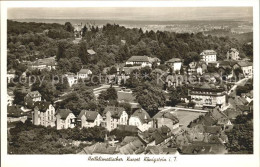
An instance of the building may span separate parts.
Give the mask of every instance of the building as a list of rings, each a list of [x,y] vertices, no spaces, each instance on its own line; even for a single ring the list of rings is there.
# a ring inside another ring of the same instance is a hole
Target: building
[[[92,74],[92,71],[88,69],[81,69],[78,73],[78,78],[84,79],[90,77],[88,76]]]
[[[10,69],[9,71],[8,69],[7,76],[7,80],[9,84],[12,80],[13,79],[14,79],[16,75],[15,74],[16,71],[14,69]]]
[[[227,52],[226,56],[227,54],[227,60],[233,59],[231,60],[236,60],[236,61],[241,59],[239,55],[239,53],[237,49],[233,48],[232,48]]]
[[[191,62],[188,67],[188,73],[189,75],[198,74],[202,75],[207,69],[207,65],[203,62]]]
[[[41,95],[38,91],[34,91],[30,92],[24,97],[25,105],[31,105],[29,104],[33,105],[35,102],[40,101],[42,100]]]
[[[7,94],[7,106],[12,106],[13,105],[14,97],[13,91],[8,91]]]
[[[134,56],[130,57],[126,62],[126,65],[138,66],[145,67],[152,67],[152,62],[151,58],[150,58],[147,56]]]
[[[25,114],[18,106],[7,106],[7,122],[17,122],[19,121],[24,122],[28,119],[27,118],[26,112]]]
[[[130,116],[129,121],[129,125],[137,126],[139,130],[143,131],[147,130],[153,126],[152,120],[151,119],[149,115],[145,110],[141,109],[138,109]]]
[[[125,110],[125,109],[121,107],[107,106],[104,111],[105,115],[105,127],[106,127],[108,131],[110,131],[118,127],[118,125],[127,125],[128,119],[128,115]]]
[[[202,56],[202,60],[206,62],[207,63],[216,62],[217,60],[217,55],[216,57],[217,53],[213,50],[204,50],[200,55]]]
[[[78,75],[76,75],[73,73],[68,73],[64,75],[66,77],[70,87],[74,86],[73,85],[78,83]]]
[[[195,102],[196,106],[201,107],[206,107],[213,108],[217,106],[218,106],[221,108],[225,107],[226,103],[226,92],[224,88],[217,86],[216,86],[213,84],[203,83],[205,84],[194,86],[189,88],[189,96],[191,97],[191,101]]]
[[[49,126],[54,127],[55,125],[55,119],[56,121],[55,114],[55,109],[51,103],[49,102],[41,101],[37,101],[39,102],[35,102],[34,106],[34,111],[32,111],[32,123],[35,125],[41,125],[46,127]]]
[[[178,58],[173,58],[165,62],[165,64],[171,67],[172,67],[173,71],[176,72],[176,71],[180,72],[182,64],[182,60]]]
[[[55,117],[56,115],[56,126],[57,130],[63,129],[74,128],[76,123],[76,118],[74,114],[73,114],[71,110],[67,109],[60,109],[56,112]]]
[[[253,75],[253,64],[252,62],[244,61],[239,61],[241,62],[236,62],[238,63],[233,66],[234,69],[241,68],[241,69],[243,73],[243,74],[246,78],[254,76]]]
[[[166,126],[170,128],[172,130],[179,128],[179,122],[178,118],[174,116],[174,115],[169,112],[165,111],[161,111],[163,112],[158,112],[153,118],[153,127],[156,128],[161,128],[162,126]]]
[[[57,63],[55,59],[55,57],[51,57],[49,58],[39,59],[29,65],[29,68],[33,70],[37,69],[38,70],[42,70],[44,69],[49,70],[53,70],[51,69],[55,70],[57,65]]]
[[[81,124],[81,128],[85,127],[89,127],[100,126],[102,121],[103,121],[103,119],[101,115],[96,111],[92,111],[82,110],[77,118],[78,120]]]

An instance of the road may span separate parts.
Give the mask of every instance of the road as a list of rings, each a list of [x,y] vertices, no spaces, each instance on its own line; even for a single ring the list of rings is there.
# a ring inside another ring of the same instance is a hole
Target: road
[[[242,79],[235,83],[235,85],[229,90],[228,95],[230,95],[233,91],[234,93],[234,91],[237,87],[238,86],[244,85],[249,79],[252,79],[250,78],[246,78]]]

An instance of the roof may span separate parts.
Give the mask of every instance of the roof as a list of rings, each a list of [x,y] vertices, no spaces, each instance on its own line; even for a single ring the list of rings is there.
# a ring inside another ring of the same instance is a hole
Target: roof
[[[55,58],[51,57],[49,58],[39,59],[32,63],[31,65],[34,66],[44,65],[49,66],[55,66],[57,64]]]
[[[204,129],[205,133],[215,134],[219,134],[220,133],[222,129],[221,130],[221,126],[204,126]]]
[[[134,117],[138,117],[142,123],[146,123],[150,121],[150,119],[151,119],[149,115],[145,110],[141,109],[137,109],[132,115],[131,118],[133,116]]]
[[[41,94],[37,91],[34,91],[30,92],[26,95],[32,97],[33,98],[37,97],[41,97]]]
[[[242,112],[249,112],[250,110],[250,106],[241,105],[237,105],[236,107],[237,111]]]
[[[139,139],[138,138],[137,136],[127,136],[122,140],[121,144],[122,146],[134,141],[135,140]]]
[[[232,48],[228,51],[229,53],[234,52],[238,52],[238,50],[234,48]]]
[[[171,136],[169,133],[171,132],[170,128],[166,126],[163,126],[159,128],[150,128],[147,130],[139,134],[139,136],[147,143],[151,143],[149,142],[155,141],[155,143],[156,145],[162,143],[163,141]]]
[[[72,111],[68,109],[58,109],[58,110],[55,115],[60,115],[61,119],[64,119],[65,120],[68,116],[71,112],[72,114]]]
[[[144,145],[140,140],[138,137],[137,139],[125,145],[120,148],[119,149],[121,154],[139,154],[144,152],[145,151],[144,149]]]
[[[122,107],[108,106],[104,109],[104,111],[105,115],[108,111],[111,113],[111,117],[114,118],[119,119],[121,116],[123,112],[124,111],[126,110]]]
[[[165,62],[168,63],[173,63],[177,62],[181,62],[183,61],[179,58],[173,58]]]
[[[17,106],[7,106],[7,113],[8,117],[19,117],[23,116],[23,111]]]
[[[38,101],[34,103],[34,107],[37,111],[38,110],[42,112],[46,112],[46,111],[49,107],[51,104],[50,102],[42,101]]]
[[[118,125],[117,129],[122,131],[136,133],[138,132],[138,127],[133,125]]]
[[[116,148],[118,147],[114,147],[110,146],[106,143],[97,143],[96,142],[95,147],[93,151],[93,154],[113,154],[116,152]]]
[[[174,116],[174,115],[169,112],[158,112],[153,118],[153,119],[162,118],[167,118],[173,121],[173,124],[179,123],[179,122],[178,118]]]
[[[230,119],[235,119],[238,115],[242,114],[242,112],[238,112],[240,111],[233,109],[235,108],[229,108],[224,111],[222,112]]]
[[[130,57],[127,61],[128,62],[149,62],[149,57],[147,56],[134,56]]]
[[[203,55],[216,55],[217,53],[213,50],[202,50],[204,51],[200,54]]]
[[[183,146],[182,149],[182,153],[185,154],[210,154],[212,148],[210,147],[212,146],[202,146],[191,145],[187,146]]]
[[[81,69],[79,72],[79,74],[92,74],[91,70],[87,69]]]
[[[94,122],[96,119],[99,113],[96,111],[92,111],[82,110],[78,116],[78,117],[76,118],[81,119],[84,114],[86,118],[86,121],[90,122]]]
[[[245,67],[252,66],[254,64],[251,62],[245,61],[241,61],[236,63],[241,67]]]
[[[10,71],[9,69],[7,73],[10,74],[15,74],[15,70],[14,69],[10,69]]]
[[[88,52],[87,53],[91,55],[97,54],[96,53],[94,50],[90,49],[86,51]]]

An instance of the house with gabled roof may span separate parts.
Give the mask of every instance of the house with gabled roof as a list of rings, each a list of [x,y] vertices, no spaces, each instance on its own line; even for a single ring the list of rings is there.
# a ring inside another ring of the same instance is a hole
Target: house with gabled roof
[[[241,69],[243,73],[243,74],[246,78],[254,76],[253,75],[253,64],[252,62],[244,61],[240,61],[236,63],[233,67],[234,69],[238,68],[242,68]]]
[[[132,141],[131,141],[125,145],[119,148],[120,155],[121,154],[140,154],[144,152],[145,150],[145,144],[138,138],[136,138]]]
[[[151,57],[145,56],[134,56],[130,57],[126,62],[126,65],[138,66],[145,67],[152,67],[153,59],[149,58]],[[154,60],[160,62],[156,59],[154,59]]]
[[[130,116],[129,121],[129,125],[133,125],[138,127],[139,130],[143,131],[147,130],[153,126],[153,124],[152,120],[149,115],[145,110],[141,108],[142,109],[138,109]]]
[[[127,125],[128,119],[128,115],[123,107],[107,106],[104,111],[105,117],[105,127],[106,127],[108,131],[110,131],[118,127],[118,125]]]
[[[43,100],[42,99],[42,95],[37,91],[33,91],[28,93],[27,94],[24,98],[25,105],[27,105],[32,104],[32,106],[35,102]]]
[[[238,50],[234,48],[230,48],[227,53],[226,56],[227,56],[227,60],[231,60],[229,59],[236,60],[240,60],[241,59],[239,55],[239,51]]]
[[[158,112],[155,116],[154,114],[153,121],[153,127],[158,128],[159,128],[165,125],[166,126],[170,128],[172,130],[179,128],[179,122],[178,118],[169,112],[165,111],[160,111],[162,112]]]
[[[42,101],[38,101],[34,103],[34,111],[32,111],[32,123],[35,125],[41,125],[46,127],[49,126],[54,127],[55,125],[56,118],[55,115],[55,109],[51,103],[49,102]]]
[[[174,70],[172,71],[176,72],[176,71],[180,72],[182,65],[182,59],[178,58],[173,58],[169,60],[164,63],[169,66]]]
[[[82,69],[77,73],[78,77],[79,78],[84,79],[89,77],[90,74],[91,76],[92,72],[92,71],[88,69]]]
[[[74,114],[73,114],[71,110],[67,109],[58,109],[56,113],[55,112],[56,120],[56,126],[57,130],[63,129],[74,128],[76,124],[76,118]]]
[[[79,121],[81,125],[81,128],[85,127],[89,127],[100,126],[102,121],[103,121],[103,117],[96,111],[94,111],[82,110],[78,116],[77,119],[78,123]]]

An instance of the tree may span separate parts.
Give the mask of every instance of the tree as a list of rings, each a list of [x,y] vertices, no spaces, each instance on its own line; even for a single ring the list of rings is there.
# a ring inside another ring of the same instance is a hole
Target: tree
[[[79,52],[79,57],[81,60],[83,64],[88,64],[89,62],[89,60],[87,52],[87,43],[86,42],[82,42],[78,45],[80,45]]]
[[[78,72],[79,72],[82,67],[82,63],[80,58],[78,57],[73,57],[69,60],[71,64],[71,67],[70,72],[72,72],[76,74]]]
[[[117,73],[117,68],[113,66],[113,67],[110,68],[108,72],[109,75],[112,75]]]
[[[14,99],[13,103],[19,105],[23,105],[25,94],[26,96],[26,93],[22,93],[24,92],[18,90],[14,90]]]
[[[73,32],[74,30],[74,28],[70,22],[66,22],[65,25],[65,30],[69,32]]]
[[[72,66],[70,61],[66,58],[61,58],[58,62],[58,68],[57,69],[63,74],[70,71]]]
[[[67,41],[63,40],[60,40],[58,43],[58,47],[57,54],[56,58],[58,62],[61,58],[66,58],[66,53],[65,55],[66,49],[68,45]]]
[[[175,88],[170,88],[169,90],[170,94],[169,92],[170,98],[170,105],[174,106],[181,102],[182,102],[181,98],[186,98],[188,95],[188,91],[187,87],[183,86],[179,86]],[[192,105],[191,103],[190,105]]]

